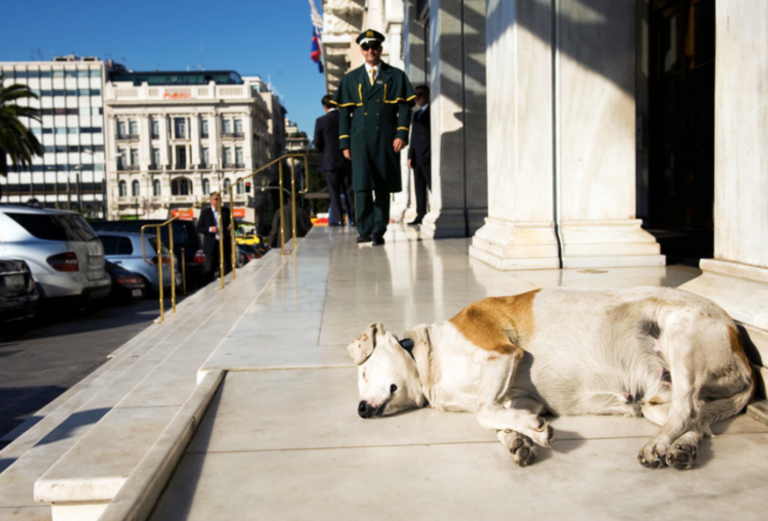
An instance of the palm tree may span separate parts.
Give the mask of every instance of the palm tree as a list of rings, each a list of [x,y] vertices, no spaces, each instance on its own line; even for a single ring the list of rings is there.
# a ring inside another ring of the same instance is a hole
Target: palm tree
[[[15,84],[4,86],[2,73],[0,75],[0,174],[7,177],[8,167],[6,160],[6,152],[10,158],[12,166],[16,171],[20,171],[23,167],[31,167],[33,157],[42,155],[43,151],[42,146],[35,135],[20,121],[19,117],[27,117],[40,121],[40,112],[37,108],[19,105],[17,100],[33,98],[37,100],[38,96],[25,85]],[[0,188],[0,198],[2,198],[2,192]]]

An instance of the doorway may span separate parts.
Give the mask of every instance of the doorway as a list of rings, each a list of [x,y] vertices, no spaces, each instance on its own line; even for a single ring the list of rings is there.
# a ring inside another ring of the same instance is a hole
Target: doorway
[[[713,211],[714,197],[715,99],[715,0],[651,0],[649,16],[648,157],[648,201],[645,227],[655,235],[669,264],[684,263],[698,266],[699,259],[713,257],[714,232]]]

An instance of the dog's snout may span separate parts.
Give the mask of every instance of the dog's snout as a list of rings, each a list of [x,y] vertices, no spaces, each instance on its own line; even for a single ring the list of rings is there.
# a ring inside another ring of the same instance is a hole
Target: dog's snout
[[[374,412],[374,408],[369,405],[366,401],[360,401],[358,408],[358,413],[361,418],[371,418]]]

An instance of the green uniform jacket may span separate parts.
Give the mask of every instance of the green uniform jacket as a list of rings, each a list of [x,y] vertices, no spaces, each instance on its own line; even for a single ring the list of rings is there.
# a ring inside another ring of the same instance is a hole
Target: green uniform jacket
[[[351,153],[353,176],[354,191],[385,190],[392,193],[401,191],[402,186],[399,154],[394,153],[393,143],[396,138],[401,138],[407,145],[412,103],[415,96],[412,86],[404,72],[382,62],[379,74],[372,87],[364,65],[346,74],[332,102],[340,108],[339,135],[341,150],[349,148]]]

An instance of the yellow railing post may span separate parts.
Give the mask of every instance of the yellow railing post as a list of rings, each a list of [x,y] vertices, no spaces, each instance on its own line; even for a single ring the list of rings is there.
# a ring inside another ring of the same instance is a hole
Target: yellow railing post
[[[229,188],[230,204],[230,232],[229,230],[231,241],[231,258],[232,280],[236,280],[236,247],[234,219],[234,206],[233,193],[234,185]],[[224,234],[222,234],[221,236],[223,241]]]
[[[280,229],[281,251],[281,255],[290,255],[290,252],[286,252],[285,247],[285,239],[284,216],[285,216],[284,209],[284,199],[283,192],[284,188],[283,181],[283,165],[282,160],[279,164],[279,193]]]
[[[293,247],[293,251],[295,252],[297,245],[296,220],[296,205],[295,182],[295,159],[293,156],[291,159],[291,199],[292,221]]]
[[[175,273],[174,243],[172,222],[168,224],[169,238],[170,271],[171,282],[171,295],[172,311],[175,315],[176,309]],[[160,240],[160,230],[158,227],[158,246],[160,263],[162,266],[162,243]]]

